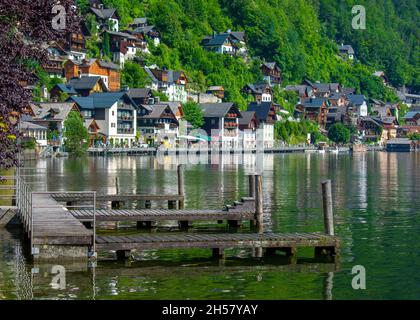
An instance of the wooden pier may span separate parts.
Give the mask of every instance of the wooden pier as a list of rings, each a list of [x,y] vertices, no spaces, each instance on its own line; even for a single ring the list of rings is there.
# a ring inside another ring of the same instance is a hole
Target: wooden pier
[[[115,251],[117,258],[122,259],[128,257],[131,250],[181,249],[194,248],[211,249],[214,257],[224,257],[224,249],[241,249],[252,248],[259,257],[264,253],[269,255],[282,252],[289,257],[296,257],[298,248],[307,247],[314,248],[315,257],[324,256],[333,257],[339,253],[340,241],[334,234],[331,181],[322,182],[324,217],[324,233],[265,233],[263,223],[263,199],[262,178],[259,174],[249,176],[249,195],[220,210],[205,210],[184,209],[183,177],[178,166],[178,193],[173,195],[101,195],[97,197],[96,192],[33,192],[21,177],[17,179],[16,194],[18,213],[29,240],[33,258],[41,260],[85,259],[89,257],[96,258],[97,251]],[[189,226],[190,222],[199,221],[219,221],[226,220],[230,226],[239,226],[244,219],[250,221],[253,227],[251,233],[223,233],[211,234],[203,232],[175,232],[168,234],[159,233],[124,236],[97,236],[97,222],[106,221],[134,221],[140,224],[163,220],[178,220],[181,228]],[[146,201],[146,209],[97,209],[98,198],[116,203],[134,199]],[[151,209],[150,200],[167,201],[169,209]],[[92,231],[83,225],[87,222],[92,223]],[[59,204],[64,201],[68,204]]]
[[[308,247],[315,248],[315,256],[330,255],[337,255],[339,248],[339,239],[334,236],[318,233],[289,233],[279,234],[269,233],[259,234],[255,233],[229,234],[205,234],[183,233],[185,234],[161,235],[157,234],[128,236],[97,236],[97,250],[115,250],[118,258],[123,258],[128,257],[129,251],[134,250],[166,249],[173,248],[179,249],[194,248],[203,248],[212,249],[213,256],[224,256],[224,249],[239,248],[265,248],[267,254],[273,254],[277,251],[283,252],[288,256],[296,256],[297,248]]]

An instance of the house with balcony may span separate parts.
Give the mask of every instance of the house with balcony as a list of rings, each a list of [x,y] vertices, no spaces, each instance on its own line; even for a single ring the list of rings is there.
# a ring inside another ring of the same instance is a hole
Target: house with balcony
[[[199,105],[203,111],[204,121],[205,122],[202,128],[207,132],[208,137],[211,137],[211,142],[213,146],[225,148],[236,148],[239,144],[239,120],[241,117],[241,113],[234,103],[230,102],[225,103],[201,103]]]
[[[137,18],[129,25],[129,29],[124,32],[129,33],[134,36],[143,43],[141,50],[145,53],[149,53],[147,42],[149,40],[153,41],[154,46],[159,46],[161,41],[160,38],[160,33],[156,30],[155,26],[148,24],[148,18]]]
[[[138,110],[137,119],[137,130],[140,132],[141,136],[140,136],[144,143],[151,145],[158,146],[162,144],[169,147],[171,146],[175,146],[176,141],[179,131],[179,122],[172,108],[166,104],[160,104],[156,105],[140,105]]]
[[[321,128],[325,129],[327,122],[328,109],[329,105],[329,101],[323,98],[308,98],[301,102],[296,106],[295,113],[298,116],[302,116],[308,120],[317,122]]]
[[[282,82],[281,70],[277,63],[275,62],[263,62],[261,66],[261,70],[264,76],[264,80],[270,85],[273,86],[278,85],[280,86]]]
[[[152,82],[150,89],[164,93],[168,97],[169,101],[177,101],[186,102],[188,94],[187,95],[186,87],[188,80],[184,72],[182,71],[177,71],[161,69],[149,67],[145,67],[144,69],[149,76]]]
[[[136,139],[137,117],[137,105],[129,96],[125,91],[116,92],[94,93],[86,97],[72,97],[68,99],[74,102],[79,108],[82,114],[85,119],[94,119],[99,128],[99,132],[106,137],[106,142],[115,146],[126,147],[132,147]]]
[[[120,91],[120,67],[114,63],[93,58],[88,60],[78,61],[67,60],[64,65],[64,72],[66,80],[69,81],[74,78],[97,76],[101,77],[106,86],[109,91]]]
[[[259,124],[258,129],[262,131],[260,136],[263,137],[264,147],[269,148],[274,147],[274,125],[277,120],[276,111],[276,106],[271,102],[263,102],[259,103],[255,102],[251,102],[248,106],[247,111],[251,112],[255,112],[257,119]]]

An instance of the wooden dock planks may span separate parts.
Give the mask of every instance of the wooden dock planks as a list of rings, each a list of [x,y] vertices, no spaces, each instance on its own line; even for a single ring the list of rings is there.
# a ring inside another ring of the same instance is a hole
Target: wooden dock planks
[[[96,201],[144,201],[148,200],[153,201],[179,201],[184,200],[184,196],[176,194],[160,195],[134,194],[96,194]],[[81,193],[80,194],[74,193],[64,193],[54,194],[52,195],[53,199],[59,202],[67,202],[88,201],[92,201],[92,196]]]
[[[224,234],[209,234],[180,233],[176,234],[153,234],[119,237],[121,236],[101,236],[97,237],[97,250],[115,250],[119,251],[157,249],[180,248],[219,248],[223,249],[230,248],[253,248],[257,247],[266,248],[274,248],[278,249],[285,248],[312,247],[330,248],[339,249],[339,241],[338,237],[328,235],[319,233],[303,233],[298,236],[292,233],[278,234],[269,233],[257,234],[243,234],[239,233],[233,234],[228,233]]]
[[[254,213],[253,209],[235,210],[226,211],[222,210],[207,210],[185,209],[180,210],[162,209],[135,209],[113,210],[100,209],[95,212],[97,222],[98,221],[136,221],[140,222],[151,221],[175,220],[182,221],[202,221],[225,220],[235,220],[239,221],[246,220],[250,220],[254,219]],[[77,219],[81,221],[91,221],[93,218],[93,210],[71,210],[70,213]]]
[[[32,213],[33,219],[33,225],[29,228],[32,234],[33,240],[33,245],[45,245],[49,244],[62,245],[92,245],[92,231],[85,228],[82,223],[75,218],[70,212],[60,205],[48,194],[41,194],[33,193],[33,209]]]

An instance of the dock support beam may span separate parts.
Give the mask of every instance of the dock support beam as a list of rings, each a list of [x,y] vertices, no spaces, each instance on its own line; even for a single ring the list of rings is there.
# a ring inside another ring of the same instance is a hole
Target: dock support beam
[[[176,201],[172,200],[168,200],[168,209],[176,209]]]
[[[213,248],[212,251],[212,256],[213,258],[222,259],[225,257],[225,253],[223,248]]]
[[[179,195],[184,197],[184,177],[182,167],[182,165],[178,165],[177,168],[178,194]],[[183,209],[184,207],[184,199],[180,199],[178,203],[178,209]]]
[[[130,254],[130,250],[117,250],[116,253],[117,259],[120,260],[127,260],[125,259],[129,258]]]
[[[111,208],[114,209],[120,209],[122,204],[122,202],[120,201],[112,201],[111,204]]]
[[[334,229],[333,210],[332,199],[331,184],[331,180],[326,180],[321,183],[322,185],[323,210],[324,214],[324,221],[325,233],[329,235],[334,235]]]
[[[149,200],[145,200],[145,208],[147,209],[151,209],[151,201]]]
[[[249,175],[248,178],[248,188],[249,196],[250,198],[254,198],[255,194],[255,176],[253,175]]]
[[[260,175],[255,175],[255,215],[256,225],[258,229],[258,232],[261,233],[263,232],[263,203],[262,182],[262,176]]]

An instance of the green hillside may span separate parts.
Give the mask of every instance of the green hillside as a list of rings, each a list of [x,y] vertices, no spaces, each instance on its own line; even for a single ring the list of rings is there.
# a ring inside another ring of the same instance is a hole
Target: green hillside
[[[295,0],[103,0],[106,6],[118,8],[122,29],[135,18],[145,16],[155,25],[162,35],[163,45],[152,49],[152,55],[146,57],[148,63],[155,63],[162,67],[185,70],[192,83],[192,88],[202,90],[211,85],[223,85],[228,93],[226,99],[237,102],[242,109],[246,106],[247,98],[241,95],[240,90],[246,83],[261,80],[259,65],[262,60],[275,61],[282,67],[284,84],[297,83],[306,78],[316,81],[340,82],[345,86],[356,87],[358,91],[372,97],[388,100],[396,99],[394,94],[383,86],[379,78],[371,75],[376,70],[384,70],[395,87],[405,85],[419,89],[419,11],[414,0],[405,0],[357,1],[358,5],[366,3],[367,19],[367,30],[353,30],[351,26],[352,16],[351,9],[356,1],[315,0],[311,1]],[[214,31],[223,32],[229,29],[246,31],[252,58],[247,64],[238,58],[207,52],[201,48],[200,41],[206,35],[211,35]],[[337,44],[342,42],[352,45],[355,49],[357,58],[355,62],[344,61],[339,57]],[[79,0],[82,4],[88,0]]]

